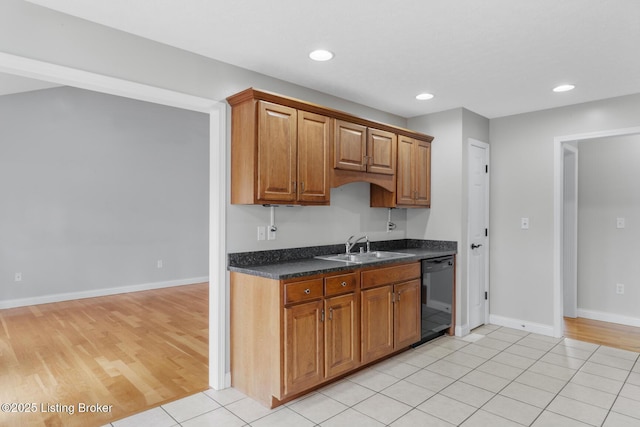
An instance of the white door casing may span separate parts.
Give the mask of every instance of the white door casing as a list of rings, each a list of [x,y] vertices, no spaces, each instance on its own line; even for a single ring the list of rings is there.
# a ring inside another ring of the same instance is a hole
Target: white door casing
[[[640,127],[605,130],[554,137],[554,201],[553,205],[554,211],[553,258],[553,336],[561,337],[563,333],[563,290],[564,286],[563,267],[564,250],[563,246],[564,226],[563,216],[564,202],[564,169],[565,165],[564,158],[564,148],[567,143],[578,143],[582,140],[616,136],[640,134]]]
[[[489,144],[469,138],[468,149],[468,199],[467,246],[464,250],[466,252],[467,264],[468,316],[470,330],[488,322],[488,306],[489,242],[488,232],[489,218]]]
[[[563,249],[562,271],[563,277],[563,316],[577,318],[577,255],[578,209],[578,150],[577,146],[570,145],[566,142],[563,146],[563,159],[564,163],[563,176],[564,184],[563,195],[563,241],[562,245]]]

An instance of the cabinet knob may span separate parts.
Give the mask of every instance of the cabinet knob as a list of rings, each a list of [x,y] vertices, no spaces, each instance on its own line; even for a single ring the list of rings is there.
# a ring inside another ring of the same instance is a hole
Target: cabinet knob
[[[311,292],[309,288],[308,288],[304,290],[304,293],[308,295],[311,293],[309,292]]]
[[[344,287],[348,286],[347,285],[347,283],[348,282],[345,281],[341,282],[341,286]]]

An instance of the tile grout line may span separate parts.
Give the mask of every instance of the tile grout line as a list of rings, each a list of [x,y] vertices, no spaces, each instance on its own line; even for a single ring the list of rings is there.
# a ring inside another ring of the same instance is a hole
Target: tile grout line
[[[528,384],[518,383],[516,380],[530,369],[535,363],[540,362],[542,358],[551,353],[553,349],[562,344],[563,340],[559,340],[561,341],[556,342],[552,347],[545,351],[541,356],[536,359],[530,359],[535,361],[528,367],[524,369],[522,373],[510,380],[508,384],[507,384],[498,391],[494,393],[494,396],[486,402],[479,408],[463,421],[463,423],[484,407],[489,402],[499,395],[506,397],[527,405],[534,406],[527,402],[524,402],[518,399],[507,396],[499,394],[510,385],[515,382],[519,384],[526,385]],[[565,383],[559,391],[555,393],[554,397],[551,400],[534,419],[530,424],[531,425],[546,411],[548,407],[555,398],[560,395],[560,393],[577,373],[580,370],[578,369]],[[499,355],[504,353],[508,348],[512,347],[517,344],[531,349],[538,350],[537,348],[527,346],[523,344],[519,344],[524,338],[530,337],[531,333],[526,334],[516,341],[513,342],[508,346],[501,350],[499,353],[487,360],[488,361],[492,360]],[[492,414],[509,421],[516,422],[496,414]],[[564,366],[558,365],[552,364],[554,363],[544,362],[558,367],[565,368]],[[548,391],[534,386],[528,386],[543,391]],[[519,369],[517,366],[513,366],[505,363],[502,364]],[[600,346],[598,346],[592,353],[590,356],[591,357]],[[492,338],[499,341],[507,342],[509,341],[504,341],[497,338]],[[489,333],[485,337],[491,338]],[[491,332],[499,331],[502,327],[498,329]],[[586,363],[586,359],[582,364],[581,367]],[[544,374],[539,373],[539,375],[548,376]],[[532,339],[536,339],[535,337],[531,337]],[[520,357],[528,358],[524,356],[521,356]],[[472,371],[477,369],[475,367]],[[520,356],[516,354],[515,354],[513,355]],[[500,362],[494,362],[497,363],[502,363]],[[510,335],[515,335],[514,333]],[[571,367],[567,369],[572,369]],[[491,391],[490,389],[486,391]]]
[[[640,363],[640,353],[636,358],[633,365],[631,367],[624,381],[622,386],[616,395],[616,396],[609,410],[606,415],[602,425],[604,425],[612,412],[614,412],[620,414],[620,413],[613,411],[613,408],[618,400],[622,391],[622,390],[627,383],[628,380],[631,375],[636,364]],[[630,415],[623,414],[622,415],[628,416]],[[631,417],[634,418],[636,417]]]
[[[489,392],[494,395],[479,407],[475,408],[473,412],[458,425],[462,424],[483,408],[498,395],[535,407],[536,406],[512,397],[506,396],[500,394],[503,390],[515,382],[519,384],[528,385],[524,383],[520,383],[516,380],[526,373],[529,372],[550,378],[555,378],[544,373],[530,371],[530,368],[543,359],[546,355],[553,354],[558,357],[575,359],[582,362],[569,379],[565,380],[563,385],[557,392],[553,393],[553,397],[533,420],[530,425],[534,424],[543,413],[549,412],[581,422],[583,422],[572,417],[547,410],[552,403],[572,381],[579,372],[584,372],[582,370],[587,362],[590,362],[603,367],[623,369],[590,360],[598,353],[602,346],[595,343],[596,347],[589,355],[587,359],[583,359],[560,353],[552,352],[561,345],[571,348],[565,344],[565,340],[562,339],[554,343],[552,347],[547,350],[544,350],[540,356],[536,358],[531,358],[515,353],[507,352],[508,354],[533,361],[528,367],[523,369],[517,366],[495,360],[499,355],[504,354],[506,350],[516,345],[519,345],[534,350],[543,351],[535,347],[530,347],[521,343],[521,341],[527,338],[536,339],[536,337],[531,337],[532,333],[528,333],[522,336],[512,334],[519,338],[513,342],[492,338],[494,340],[510,344],[502,349],[499,349],[487,346],[485,348],[497,351],[499,352],[486,359],[482,356],[483,362],[474,367],[468,366],[455,361],[445,360],[446,358],[456,354],[462,354],[473,357],[473,353],[467,353],[461,350],[468,347],[476,341],[465,341],[457,337],[441,337],[442,342],[437,344],[438,339],[426,344],[429,347],[446,349],[449,353],[439,356],[432,356],[425,352],[422,352],[412,349],[416,353],[423,354],[435,360],[422,367],[418,366],[399,360],[396,362],[401,363],[417,368],[416,372],[400,377],[390,375],[381,370],[377,370],[371,365],[370,370],[392,377],[396,380],[379,391],[350,380],[347,376],[344,380],[373,392],[373,395],[351,405],[346,405],[344,409],[330,417],[320,423],[315,422],[289,406],[284,405],[280,408],[249,423],[239,417],[232,411],[227,409],[227,405],[222,405],[212,397],[203,392],[207,397],[219,405],[220,407],[188,419],[185,422],[197,417],[221,408],[224,408],[241,421],[243,425],[248,426],[287,407],[294,413],[316,426],[328,421],[351,409],[377,422],[381,421],[355,409],[355,406],[377,395],[391,399],[396,402],[406,405],[409,409],[401,415],[388,423],[387,425],[392,424],[414,410],[442,419],[432,414],[422,411],[418,407],[439,394],[444,390],[457,383],[461,383],[470,386]],[[410,405],[394,397],[383,394],[385,390],[403,381],[414,374],[425,370],[431,373],[438,373],[427,369],[431,365],[443,360],[447,362],[458,366],[462,368],[468,368],[471,370],[458,378],[440,374],[453,380],[453,382],[437,391],[430,390],[412,382],[407,382],[418,387],[423,388],[429,392],[433,392],[434,394],[415,405]],[[495,392],[479,386],[463,381],[463,378],[474,371],[500,378],[508,381],[507,384]],[[512,379],[500,377],[500,376],[479,370],[478,368],[490,361],[518,369],[523,371]],[[604,424],[610,415],[613,407],[620,396],[623,388],[628,382],[629,378],[634,371],[634,367],[640,362],[640,355],[636,355],[630,369],[624,369],[627,371],[625,379],[621,381],[622,385],[618,391],[613,402],[608,410],[602,423]],[[447,346],[446,342],[450,340],[453,342],[464,342],[464,346],[453,348]],[[544,362],[556,367],[573,370],[571,367],[549,362]],[[317,393],[336,402],[344,404],[329,395],[323,393],[318,390]],[[165,413],[181,427],[182,423],[178,423],[174,417],[164,408],[161,407]],[[484,337],[489,338],[491,333],[499,331],[505,327],[500,327],[488,332]],[[486,411],[493,415],[512,422],[517,422],[501,416],[492,412]],[[564,397],[584,404],[588,403],[571,397],[563,396]],[[583,387],[607,393],[605,391],[584,385]],[[612,355],[606,354],[606,356],[612,357],[617,359],[630,360]],[[543,391],[549,391],[532,385],[527,386]],[[457,399],[449,398],[460,403],[470,405]],[[599,377],[607,378],[600,374],[590,374]],[[111,423],[106,426],[114,426]],[[636,418],[631,416],[623,414],[632,418]],[[448,397],[445,394],[440,396]],[[576,350],[581,350],[578,346]],[[393,357],[387,360],[393,360]],[[235,401],[228,404],[236,403]],[[543,340],[538,341],[547,342]],[[508,332],[502,332],[508,334]]]
[[[510,380],[506,378],[503,379],[510,381],[506,385],[496,392],[494,392],[494,396],[487,400],[483,405],[478,408],[464,420],[458,425],[461,425],[469,419],[484,407],[489,402],[499,395],[501,391],[502,391],[510,385],[515,382],[515,380],[525,372],[526,372],[528,368],[524,369],[522,373]],[[508,344],[508,346],[501,350],[495,355],[488,359],[482,364],[472,370],[471,372],[475,371],[479,367],[483,365],[489,361],[491,361],[497,356],[501,354],[506,350],[511,347],[515,345],[522,340],[532,334],[528,333],[521,337],[516,341]],[[515,421],[508,419],[496,414],[491,413],[491,414],[511,422],[515,422]],[[494,332],[498,331],[504,327],[501,327],[484,336],[490,339],[489,335]],[[509,342],[507,341],[500,340],[496,338],[492,338],[492,339],[504,342]],[[516,399],[513,400],[530,405],[530,404],[526,402],[522,402]],[[539,358],[532,360],[538,361],[544,355]],[[502,364],[512,367],[514,366],[503,363]],[[500,363],[495,361],[493,363]],[[478,371],[484,373],[484,371]],[[514,367],[515,368],[519,369],[518,367]],[[523,355],[519,357],[524,357]],[[491,392],[491,390],[486,390]],[[498,376],[493,374],[491,375]]]

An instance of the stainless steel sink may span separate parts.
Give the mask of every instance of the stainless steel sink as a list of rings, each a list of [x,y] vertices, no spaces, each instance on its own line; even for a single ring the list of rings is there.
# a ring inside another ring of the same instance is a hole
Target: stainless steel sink
[[[317,256],[314,258],[332,261],[339,261],[347,263],[355,263],[359,264],[375,262],[385,260],[390,260],[403,258],[412,256],[412,254],[395,252],[379,251],[373,251],[371,252],[344,254],[340,254],[321,256]]]

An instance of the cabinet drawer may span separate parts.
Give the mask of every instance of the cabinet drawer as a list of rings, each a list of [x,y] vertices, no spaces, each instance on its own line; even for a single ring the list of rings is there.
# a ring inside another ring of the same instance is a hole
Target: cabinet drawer
[[[322,298],[323,294],[323,279],[321,278],[299,282],[289,283],[284,285],[284,294],[285,304],[289,304],[304,301]]]
[[[413,263],[404,265],[375,269],[362,272],[361,282],[363,289],[382,285],[398,283],[418,278],[420,277],[420,263]]]
[[[336,295],[342,293],[351,292],[355,290],[357,285],[357,273],[350,273],[346,274],[327,277],[325,277],[325,295],[327,296]]]

